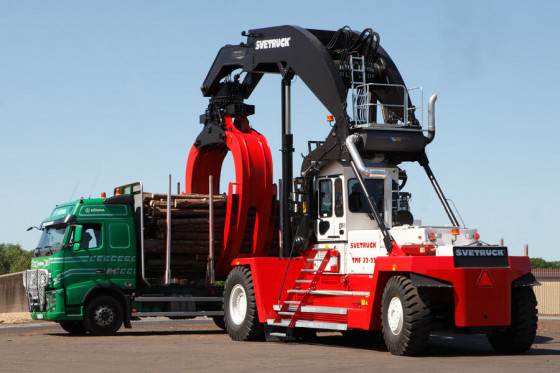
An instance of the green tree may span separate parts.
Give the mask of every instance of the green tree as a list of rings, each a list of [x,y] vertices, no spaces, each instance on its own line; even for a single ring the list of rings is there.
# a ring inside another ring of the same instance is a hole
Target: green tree
[[[32,253],[27,251],[23,250],[19,244],[0,243],[0,275],[3,274],[18,272],[23,271],[30,268]]]
[[[541,258],[531,258],[530,260],[532,268],[535,269],[543,269],[556,268],[560,268],[560,262],[558,261],[548,262]]]

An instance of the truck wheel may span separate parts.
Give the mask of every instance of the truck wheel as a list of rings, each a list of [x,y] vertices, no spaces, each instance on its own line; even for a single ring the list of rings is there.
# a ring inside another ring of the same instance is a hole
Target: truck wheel
[[[81,321],[71,321],[67,320],[65,321],[60,321],[59,323],[62,328],[63,329],[70,334],[75,335],[81,335],[86,334],[87,330],[86,329]]]
[[[431,314],[429,302],[423,295],[411,282],[407,277],[401,276],[395,276],[390,278],[385,287],[382,298],[382,329],[383,337],[387,348],[393,355],[408,355],[417,354],[421,352],[426,348],[431,329]]]
[[[123,313],[122,308],[118,301],[109,296],[100,296],[94,298],[87,304],[84,316],[84,326],[89,333],[93,335],[114,335],[120,328],[123,321]]]
[[[225,320],[224,316],[213,316],[212,318],[216,326],[223,330],[226,330]]]
[[[536,335],[538,318],[537,315],[537,301],[532,288],[515,288],[512,292],[511,325],[503,328],[495,329],[492,333],[488,334],[488,339],[493,348],[498,352],[503,353],[522,353],[528,350],[532,345]]]
[[[235,267],[230,273],[227,278],[224,290],[224,314],[226,330],[232,339],[240,341],[261,340],[264,338],[264,329],[263,325],[259,323],[255,295],[251,271],[243,267]]]

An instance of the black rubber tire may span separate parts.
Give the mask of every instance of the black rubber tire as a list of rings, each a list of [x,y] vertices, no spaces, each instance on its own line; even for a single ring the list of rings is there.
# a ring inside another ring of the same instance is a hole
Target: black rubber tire
[[[122,325],[123,319],[123,312],[120,304],[114,297],[103,295],[94,298],[86,304],[84,316],[84,325],[86,329],[90,334],[100,336],[114,335],[119,330]]]
[[[224,316],[226,329],[232,340],[243,341],[264,340],[264,326],[259,321],[257,310],[254,288],[251,271],[243,267],[235,267],[227,277],[224,290]]]
[[[213,316],[212,318],[216,326],[223,330],[226,330],[225,320],[224,316]]]
[[[59,324],[65,331],[72,335],[83,335],[87,333],[87,331],[82,321],[76,321],[67,320],[63,321],[60,321]]]
[[[394,355],[413,355],[421,353],[426,349],[431,330],[431,316],[430,305],[424,294],[415,287],[407,277],[401,276],[395,276],[390,278],[385,287],[382,299],[382,332],[386,347]],[[390,313],[394,331],[392,330],[389,321],[389,314],[392,310],[396,312]],[[394,324],[395,320],[400,320],[400,323]],[[402,317],[397,317],[399,310]],[[390,302],[394,302],[392,308]]]
[[[492,333],[488,334],[488,339],[493,348],[498,352],[503,353],[517,354],[525,352],[532,346],[537,330],[538,319],[537,314],[537,300],[531,287],[525,287],[521,288],[514,288],[512,292],[511,326],[495,329]]]
[[[385,346],[382,332],[381,330],[357,330],[347,330],[342,332],[343,339],[351,344],[360,345],[371,345],[375,346],[384,347]]]

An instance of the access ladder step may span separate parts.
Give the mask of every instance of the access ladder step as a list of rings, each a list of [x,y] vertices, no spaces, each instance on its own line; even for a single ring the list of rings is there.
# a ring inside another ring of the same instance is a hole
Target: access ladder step
[[[338,315],[347,315],[348,309],[346,308],[337,307],[315,306],[301,306],[300,312],[305,313],[316,313]],[[297,305],[289,305],[286,311],[279,312],[281,310],[281,306],[277,305],[274,305],[273,308],[280,315],[289,315],[286,313],[294,314],[290,311],[297,311]]]
[[[313,281],[311,280],[297,280],[294,282],[299,283],[310,283]]]
[[[306,320],[297,320],[295,323],[295,327],[310,328],[316,329],[333,330],[343,331],[348,329],[347,324],[343,323],[337,323],[325,322]],[[290,325],[291,320],[287,319],[282,320],[276,323],[274,319],[267,319],[267,325],[286,327]]]
[[[287,334],[286,333],[276,332],[272,332],[268,334],[270,335],[270,336],[282,338],[286,338],[287,336]]]
[[[279,316],[280,315],[288,316],[292,316],[296,313],[295,312],[287,311],[280,311],[282,312],[277,312]]]

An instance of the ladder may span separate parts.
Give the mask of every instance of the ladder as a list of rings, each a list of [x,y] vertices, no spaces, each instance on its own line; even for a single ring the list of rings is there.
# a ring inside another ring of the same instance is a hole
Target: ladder
[[[351,55],[350,57],[351,79],[352,98],[353,110],[353,116],[354,124],[360,126],[367,125],[370,123],[369,112],[369,87],[366,83],[366,73],[364,57]]]
[[[271,336],[280,337],[291,337],[295,327],[299,327],[342,331],[347,330],[347,323],[341,323],[307,320],[300,320],[303,313],[339,315],[347,315],[348,308],[336,307],[329,307],[314,305],[308,305],[309,300],[313,297],[318,296],[352,296],[356,295],[369,296],[369,292],[346,291],[334,290],[321,290],[317,289],[317,285],[327,266],[333,256],[338,253],[336,250],[324,248],[312,248],[313,254],[306,261],[293,285],[292,289],[287,290],[288,295],[282,304],[273,307],[277,314],[276,318],[267,320],[268,326],[286,328],[286,333],[274,332],[270,333]],[[324,253],[324,257],[320,258],[319,253]],[[314,276],[309,280],[309,274]],[[314,264],[321,263],[317,266]]]

